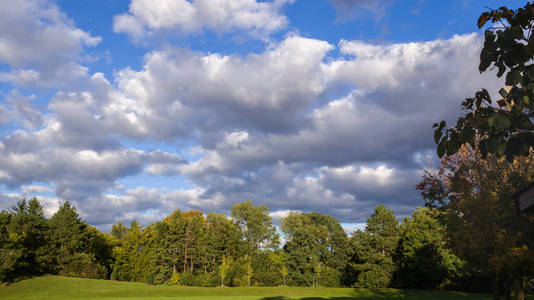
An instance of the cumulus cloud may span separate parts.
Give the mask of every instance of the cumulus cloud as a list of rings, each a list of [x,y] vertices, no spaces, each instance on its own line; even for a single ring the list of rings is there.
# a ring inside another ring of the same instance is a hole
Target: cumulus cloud
[[[246,0],[195,0],[191,1],[181,0],[167,0],[155,2],[148,0],[132,0],[129,7],[129,12],[114,16],[113,31],[126,33],[135,39],[139,39],[155,31],[168,30],[177,30],[187,34],[200,32],[206,29],[222,34],[237,31],[247,32],[256,37],[264,38],[270,34],[286,27],[288,23],[287,18],[281,14],[281,9],[286,3],[290,3],[295,0],[276,0],[268,1]]]
[[[422,166],[420,156],[434,151],[431,124],[442,119],[451,120],[458,116],[460,100],[482,87],[499,87],[502,83],[492,74],[478,75],[477,64],[481,42],[479,35],[471,34],[427,42],[377,45],[361,41],[341,41],[338,46],[343,56],[335,59],[327,55],[335,47],[324,41],[292,35],[258,53],[244,56],[196,52],[179,48],[164,48],[147,54],[139,71],[129,68],[117,71],[112,82],[98,72],[87,79],[86,89],[69,92],[58,92],[48,106],[49,114],[33,118],[31,113],[20,114],[17,118],[32,120],[27,128],[16,131],[3,138],[0,144],[0,182],[11,187],[46,182],[51,184],[58,198],[76,201],[84,215],[92,224],[109,224],[117,220],[155,220],[177,208],[184,209],[197,208],[207,211],[227,211],[233,203],[251,200],[256,204],[265,204],[277,214],[293,210],[326,212],[347,223],[363,223],[377,203],[386,203],[400,215],[405,215],[422,202],[414,190]],[[153,175],[185,176],[191,182],[192,188],[169,191],[142,187],[115,192],[117,179],[142,173]],[[195,158],[188,161],[173,153],[139,150],[123,146],[124,139],[145,142],[179,143],[195,150]],[[331,97],[329,92],[344,84],[350,84],[351,91],[337,91],[344,96]],[[0,111],[15,112],[17,108],[4,106]]]
[[[78,63],[84,58],[83,49],[87,46],[95,46],[101,41],[100,37],[93,36],[89,33],[75,27],[71,20],[66,17],[56,5],[43,0],[23,0],[17,1],[1,0],[0,4],[3,8],[0,12],[0,25],[3,29],[0,33],[0,62],[9,66],[9,71],[0,72],[0,82],[7,82],[24,87],[37,85],[42,86],[68,86],[68,81],[87,75],[87,68]]]

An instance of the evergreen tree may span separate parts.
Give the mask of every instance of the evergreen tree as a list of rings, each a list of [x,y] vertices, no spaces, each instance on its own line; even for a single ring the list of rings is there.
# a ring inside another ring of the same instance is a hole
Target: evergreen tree
[[[2,244],[2,250],[0,254],[1,273],[0,278],[3,281],[11,281],[21,277],[42,274],[48,272],[52,263],[52,259],[49,242],[49,231],[42,207],[35,197],[28,201],[24,199],[18,202],[9,213],[2,212],[1,223],[2,239],[6,242]]]
[[[64,202],[58,210],[48,221],[51,231],[50,239],[53,246],[53,253],[55,260],[55,271],[62,275],[67,276],[105,279],[109,271],[109,266],[111,262],[111,246],[101,233],[95,228],[88,225],[80,219],[75,207],[68,202]]]
[[[368,220],[364,231],[359,230],[353,233],[352,244],[354,248],[353,267],[357,273],[356,286],[371,288],[386,287],[390,286],[395,268],[395,264],[393,260],[399,237],[399,226],[393,212],[383,205],[379,205]]]

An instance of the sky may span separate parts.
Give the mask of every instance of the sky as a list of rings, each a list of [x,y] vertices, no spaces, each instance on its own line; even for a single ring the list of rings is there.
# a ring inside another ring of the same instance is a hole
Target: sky
[[[0,190],[0,209],[9,209],[21,198],[38,197],[49,217],[66,200],[75,205],[83,219],[105,231],[118,221],[128,223],[135,219],[145,225],[162,219],[176,209],[227,212],[233,204],[248,200],[269,207],[275,223],[291,211],[317,211],[337,217],[347,231],[362,227],[377,204],[385,204],[401,218],[425,203],[415,188],[425,168],[438,166],[431,124],[444,120],[452,122],[459,116],[461,101],[483,87],[493,94],[504,84],[492,71],[481,74],[477,70],[484,32],[475,26],[480,12],[505,5],[512,9],[524,5],[524,1],[426,0],[74,0],[0,0]]]

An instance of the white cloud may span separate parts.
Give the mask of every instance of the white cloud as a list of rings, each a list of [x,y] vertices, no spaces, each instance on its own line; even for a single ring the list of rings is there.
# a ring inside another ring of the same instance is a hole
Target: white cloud
[[[42,116],[43,126],[17,130],[3,138],[0,144],[0,182],[10,186],[43,182],[51,184],[60,199],[75,199],[93,224],[107,224],[119,219],[143,218],[147,220],[167,214],[174,208],[200,208],[207,211],[228,209],[234,203],[252,199],[258,204],[265,204],[275,212],[294,210],[326,212],[346,222],[363,222],[378,203],[386,203],[400,214],[409,214],[409,209],[422,204],[414,188],[420,174],[421,161],[416,154],[434,152],[431,124],[442,119],[453,120],[458,116],[460,100],[482,87],[497,87],[502,83],[490,73],[480,76],[476,67],[481,40],[476,34],[429,42],[377,45],[359,41],[342,41],[339,45],[344,57],[336,59],[326,56],[334,47],[323,41],[292,35],[261,53],[244,56],[199,53],[177,48],[166,48],[147,54],[141,69],[120,69],[111,82],[98,72],[91,76],[83,90],[57,93],[48,106],[49,113]],[[191,182],[192,189],[168,191],[145,188],[132,189],[113,194],[118,179],[142,173],[154,175],[183,175]],[[196,158],[188,163],[176,154],[136,150],[123,146],[124,138],[150,144],[154,141],[190,147]],[[329,93],[348,82],[353,88],[342,96],[332,98]],[[16,109],[4,106],[0,111],[11,115]]]
[[[0,62],[7,64],[11,70],[7,72],[0,72],[0,82],[8,82],[25,87],[30,86],[59,86],[68,87],[74,80],[87,75],[87,69],[78,63],[84,59],[83,49],[87,46],[91,47],[96,45],[101,41],[101,37],[94,37],[89,33],[75,27],[72,22],[54,4],[44,0],[19,0],[15,1],[0,0],[0,25],[3,29],[0,33]]]
[[[135,39],[139,39],[155,31],[162,30],[177,30],[187,34],[200,32],[206,29],[216,32],[220,34],[241,31],[247,32],[256,37],[263,38],[270,34],[286,27],[288,23],[287,18],[281,14],[281,9],[286,3],[290,3],[295,0],[280,0],[268,1],[246,0],[161,0],[156,2],[148,0],[130,0],[129,12],[114,16],[113,28],[115,32],[125,32]]]

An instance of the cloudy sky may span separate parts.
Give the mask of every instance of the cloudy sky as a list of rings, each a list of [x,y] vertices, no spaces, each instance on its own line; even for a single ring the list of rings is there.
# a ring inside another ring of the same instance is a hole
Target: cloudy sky
[[[525,1],[425,0],[113,0],[77,1],[65,0],[0,0],[0,193],[0,209],[9,209],[19,198],[36,196],[50,215],[63,200],[72,202],[86,221],[107,231],[112,223],[136,219],[144,224],[160,219],[176,209],[227,212],[233,204],[247,200],[268,206],[276,219],[292,211],[318,211],[336,216],[348,229],[360,226],[379,202],[387,205],[401,217],[424,203],[413,187],[420,180],[421,170],[436,162],[431,124],[442,119],[455,120],[461,100],[484,86],[494,92],[502,84],[492,72],[480,75],[477,68],[482,32],[476,29],[476,20],[485,7],[496,8],[504,4],[515,9]]]

